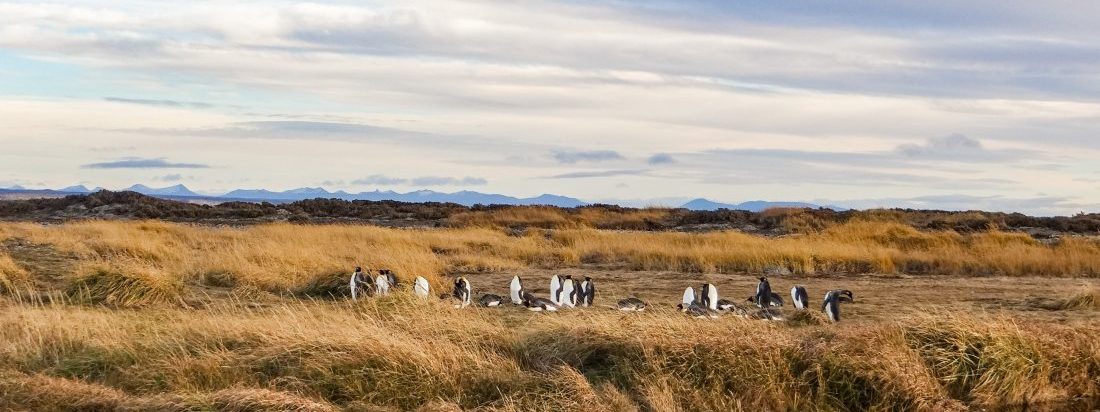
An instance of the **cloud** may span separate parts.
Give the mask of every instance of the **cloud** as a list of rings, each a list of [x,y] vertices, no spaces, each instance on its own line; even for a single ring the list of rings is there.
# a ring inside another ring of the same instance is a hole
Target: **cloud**
[[[122,103],[147,105],[165,107],[190,108],[205,109],[215,107],[212,104],[200,102],[193,102],[170,100],[144,99],[139,99],[116,97],[105,97],[104,100],[106,101]]]
[[[415,186],[475,186],[484,185],[488,183],[487,179],[476,177],[466,177],[460,178],[437,176],[422,176],[410,180],[410,183]]]
[[[645,174],[648,170],[634,169],[630,170],[609,170],[599,171],[575,172],[560,174],[547,177],[553,179],[566,179],[585,178],[606,177],[632,175],[640,175]]]
[[[159,176],[154,178],[154,180],[162,181],[167,182],[174,182],[182,180],[182,175],[180,174],[166,174],[168,175]]]
[[[164,158],[141,158],[129,157],[115,161],[86,164],[80,167],[90,169],[147,169],[170,168],[182,168],[186,169],[209,168],[209,166],[204,164],[190,163],[175,163],[169,162]]]
[[[654,165],[667,164],[675,163],[675,159],[671,155],[667,153],[656,153],[649,157],[647,161],[650,165]]]
[[[606,150],[595,150],[593,151],[555,151],[551,154],[559,163],[568,164],[573,164],[579,162],[617,160],[625,158],[616,151]]]
[[[384,175],[377,174],[358,179],[352,181],[352,185],[377,185],[384,186],[399,185],[408,182],[408,179],[402,178],[389,177]]]

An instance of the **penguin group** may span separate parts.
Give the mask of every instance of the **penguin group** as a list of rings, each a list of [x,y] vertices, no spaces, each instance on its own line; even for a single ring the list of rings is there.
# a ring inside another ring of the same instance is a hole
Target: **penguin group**
[[[720,299],[717,286],[706,282],[697,289],[689,286],[685,290],[676,308],[692,317],[714,319],[724,312],[749,319],[784,320],[782,313],[778,308],[783,307],[785,303],[781,295],[773,291],[769,280],[765,277],[760,277],[754,294],[744,300],[752,305],[743,307],[728,299]],[[476,301],[481,307],[501,307],[509,303],[515,306],[522,306],[531,311],[551,312],[563,309],[593,306],[596,293],[595,281],[586,275],[581,282],[569,275],[553,275],[549,281],[549,297],[539,297],[527,290],[519,276],[514,276],[509,284],[509,294],[505,296],[489,293],[482,294]],[[382,268],[377,276],[372,276],[372,271],[356,267],[349,284],[352,299],[357,300],[359,296],[385,296],[400,285],[393,271]],[[455,277],[451,292],[439,294],[440,299],[453,299],[455,308],[465,308],[474,304],[473,289],[470,281],[464,276]],[[850,290],[839,289],[826,292],[821,309],[832,323],[840,321],[840,302],[854,302],[854,295]],[[810,309],[808,292],[803,285],[794,285],[790,291],[791,301],[796,312]],[[648,303],[632,295],[617,302],[616,309],[625,312],[640,312],[648,308]],[[423,298],[431,297],[431,286],[423,276],[417,276],[413,283],[414,295]]]
[[[349,284],[350,294],[353,300],[357,300],[360,295],[367,296],[384,296],[389,294],[391,290],[397,288],[399,285],[397,278],[393,271],[386,269],[380,269],[378,276],[373,276],[372,272],[369,268],[366,272],[360,267],[356,267],[351,276]]]
[[[783,320],[783,315],[778,308],[785,306],[782,296],[772,290],[769,280],[765,277],[760,277],[754,294],[744,300],[756,307],[751,310],[740,307],[729,299],[719,299],[718,290],[713,284],[705,283],[697,290],[691,287],[686,287],[681,302],[676,306],[679,310],[695,318],[717,318],[720,313],[731,313],[748,319]],[[826,293],[821,309],[831,322],[838,322],[840,318],[840,302],[854,302],[854,295],[850,290],[838,289]],[[803,311],[809,309],[808,292],[804,286],[796,285],[791,288],[791,299],[796,311]]]

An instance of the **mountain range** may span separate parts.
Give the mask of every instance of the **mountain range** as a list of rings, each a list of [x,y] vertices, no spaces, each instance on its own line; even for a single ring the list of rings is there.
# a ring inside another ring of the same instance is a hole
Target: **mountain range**
[[[495,204],[504,205],[546,205],[562,207],[575,207],[590,204],[579,199],[564,196],[549,194],[526,198],[519,198],[500,194],[484,193],[473,191],[460,191],[451,193],[421,190],[404,193],[392,191],[375,191],[352,193],[341,190],[332,192],[320,187],[307,187],[281,191],[272,191],[264,189],[236,189],[221,195],[205,195],[197,193],[181,184],[160,188],[154,188],[139,183],[122,190],[138,192],[150,196],[179,200],[188,200],[212,202],[227,201],[269,202],[278,203],[317,198],[349,200],[366,200],[375,201],[388,200],[414,203],[429,202],[447,202],[470,206],[478,204],[485,205]],[[678,207],[691,210],[712,211],[720,209],[758,211],[778,207],[805,208],[817,208],[822,206],[808,203],[795,202],[750,201],[736,204],[722,203],[698,197]],[[0,190],[2,192],[34,193],[44,195],[84,194],[104,190],[99,187],[91,190],[82,184],[58,189],[33,190],[18,186]],[[844,210],[834,206],[825,206],[837,210]]]

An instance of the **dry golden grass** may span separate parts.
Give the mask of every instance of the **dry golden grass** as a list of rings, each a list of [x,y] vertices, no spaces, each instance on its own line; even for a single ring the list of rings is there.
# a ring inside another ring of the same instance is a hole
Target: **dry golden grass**
[[[356,303],[288,302],[262,309],[231,302],[200,311],[168,308],[130,311],[59,305],[48,307],[10,305],[0,316],[0,408],[150,410],[414,410],[683,410],[959,410],[968,407],[1061,401],[1100,394],[1100,326],[1021,323],[1010,318],[939,313],[902,318],[883,324],[821,324],[751,321],[729,316],[715,321],[691,320],[669,309],[626,315],[610,310],[592,309],[553,314],[534,314],[514,308],[457,310],[435,300],[420,301],[403,294]]]
[[[768,270],[788,270],[794,273],[895,273],[947,275],[1058,276],[1097,276],[1100,272],[1100,242],[1082,238],[1066,238],[1050,246],[1020,234],[992,231],[970,234],[951,232],[923,232],[898,223],[857,221],[824,229],[815,233],[772,238],[732,232],[691,233],[612,231],[590,229],[528,230],[520,235],[503,229],[481,228],[445,229],[395,229],[365,226],[273,224],[240,228],[197,226],[153,221],[133,222],[86,221],[53,226],[26,224],[0,224],[0,231],[9,236],[49,245],[80,260],[69,281],[68,294],[83,301],[129,306],[178,301],[189,285],[322,297],[346,292],[347,275],[354,266],[394,269],[406,284],[416,275],[425,276],[439,288],[443,274],[477,272],[496,272],[524,268],[560,268],[599,264],[639,270],[660,270],[701,273],[756,273]],[[13,288],[26,277],[16,264],[0,255],[3,288]]]
[[[19,295],[26,292],[32,288],[31,278],[29,273],[21,267],[9,256],[0,251],[0,294]]]

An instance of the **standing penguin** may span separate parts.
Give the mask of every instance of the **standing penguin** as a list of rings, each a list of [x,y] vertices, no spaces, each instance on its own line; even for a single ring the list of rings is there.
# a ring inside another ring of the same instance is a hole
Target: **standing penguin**
[[[380,273],[375,279],[375,286],[376,294],[382,296],[388,295],[390,287],[390,281],[388,276],[384,273]]]
[[[577,290],[575,281],[572,279],[571,275],[566,275],[561,281],[561,291],[558,298],[559,299],[558,306],[575,307],[577,302]]]
[[[511,302],[515,305],[522,305],[524,292],[521,280],[518,275],[514,276],[510,284],[510,298]]]
[[[841,291],[834,291],[826,292],[821,310],[826,313],[830,321],[835,322],[840,322],[840,305]]]
[[[416,296],[423,298],[430,296],[431,292],[429,283],[426,279],[420,276],[416,276],[414,283],[414,292]]]
[[[702,285],[699,298],[701,306],[711,310],[717,310],[718,298],[718,291],[714,285],[707,283]]]
[[[463,308],[469,305],[472,300],[472,290],[469,281],[464,277],[459,277],[455,280],[453,293],[452,295],[460,302],[455,307]]]
[[[388,288],[393,289],[397,288],[399,285],[398,279],[393,271],[389,269],[381,269],[380,274],[385,276],[388,284]]]
[[[360,291],[364,292],[369,297],[374,286],[372,280],[369,274],[364,272],[361,267],[356,267],[350,279],[349,286],[351,294],[353,300],[357,300],[358,295]]]
[[[808,300],[808,294],[804,286],[800,285],[796,285],[791,290],[792,302],[797,310],[804,310],[808,308],[809,301]]]
[[[595,290],[594,282],[591,278],[586,276],[584,281],[581,284],[581,306],[587,307],[592,306],[594,300]]]
[[[760,277],[754,298],[754,302],[761,308],[767,308],[771,303],[773,294],[770,285],[766,277]]]
[[[562,283],[560,278],[556,275],[552,275],[550,283],[550,296],[549,300],[556,305],[560,306],[560,295],[562,287]]]
[[[695,304],[696,302],[695,292],[693,288],[687,286],[682,297],[681,304],[685,307],[687,307]]]

